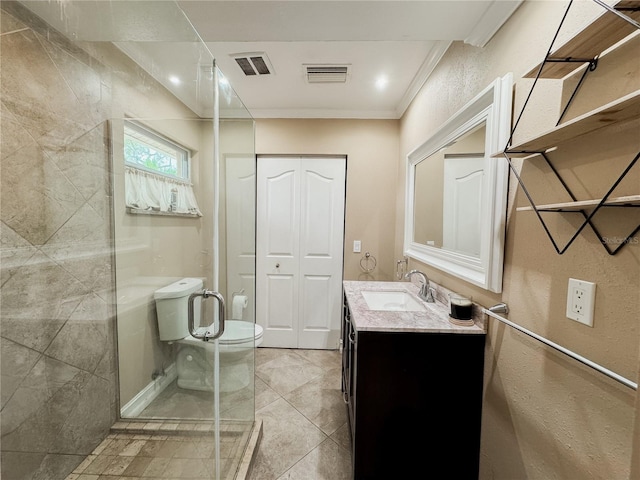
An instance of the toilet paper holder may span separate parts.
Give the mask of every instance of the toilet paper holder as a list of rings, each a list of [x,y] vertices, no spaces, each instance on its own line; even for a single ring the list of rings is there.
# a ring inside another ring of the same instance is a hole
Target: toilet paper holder
[[[232,319],[241,320],[243,319],[243,313],[248,304],[248,298],[245,294],[245,290],[244,288],[237,292],[232,293],[232,300],[231,317]]]
[[[235,296],[240,295],[244,295],[245,293],[245,289],[243,288],[238,292],[233,292],[232,295],[232,300]]]

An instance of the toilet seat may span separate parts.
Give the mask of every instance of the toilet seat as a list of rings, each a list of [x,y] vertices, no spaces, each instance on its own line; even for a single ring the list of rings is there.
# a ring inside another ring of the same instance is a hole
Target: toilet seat
[[[257,342],[262,339],[263,333],[263,327],[253,322],[238,320],[227,320],[225,323],[225,330],[220,339],[220,343],[226,345],[235,345],[250,342],[253,340]]]
[[[219,339],[219,344],[222,346],[226,345],[235,346],[243,344],[247,344],[255,342],[256,345],[260,343],[263,336],[263,327],[252,322],[239,320],[226,320],[224,333]],[[176,342],[176,343],[195,346],[203,348],[213,348],[213,342],[205,342],[190,335],[188,336]],[[201,330],[206,330],[203,326]]]

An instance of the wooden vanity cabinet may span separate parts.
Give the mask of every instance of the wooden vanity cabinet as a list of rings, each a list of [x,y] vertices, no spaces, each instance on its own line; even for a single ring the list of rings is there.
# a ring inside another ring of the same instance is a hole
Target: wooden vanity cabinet
[[[354,480],[385,479],[419,480],[433,478],[440,472],[441,478],[464,480],[478,479],[485,334],[469,334],[357,331],[352,322],[348,304],[345,297],[343,323],[343,389],[349,414]]]

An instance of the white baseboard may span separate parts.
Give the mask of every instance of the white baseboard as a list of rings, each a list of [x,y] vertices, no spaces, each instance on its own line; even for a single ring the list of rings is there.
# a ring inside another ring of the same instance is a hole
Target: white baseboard
[[[122,407],[120,412],[121,418],[135,418],[172,382],[177,378],[177,371],[175,363],[172,363],[169,367],[165,369],[165,375],[159,377],[148,384],[133,398],[125,405]]]

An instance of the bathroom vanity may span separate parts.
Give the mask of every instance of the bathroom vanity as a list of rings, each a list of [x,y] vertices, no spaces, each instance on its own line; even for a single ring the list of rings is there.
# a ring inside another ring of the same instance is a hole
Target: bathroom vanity
[[[478,479],[485,332],[484,323],[461,327],[450,323],[448,317],[449,309],[441,295],[436,295],[436,303],[426,303],[419,299],[417,286],[409,282],[372,282],[344,281],[343,285],[344,299],[342,334],[342,388],[347,405],[352,444],[353,480],[386,479],[422,479],[436,471],[445,472],[444,477],[459,480]],[[390,303],[379,302],[383,295],[395,296]]]

